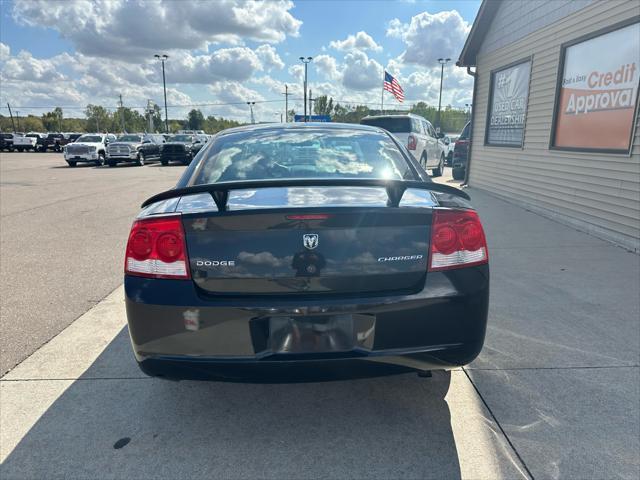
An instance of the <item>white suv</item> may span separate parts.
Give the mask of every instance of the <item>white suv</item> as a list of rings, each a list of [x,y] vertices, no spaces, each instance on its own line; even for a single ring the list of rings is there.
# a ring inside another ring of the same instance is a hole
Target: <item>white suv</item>
[[[434,177],[442,176],[445,160],[444,147],[438,139],[438,135],[430,122],[422,117],[414,114],[390,115],[369,116],[362,119],[361,124],[379,127],[389,131],[403,143],[425,170],[431,170]]]

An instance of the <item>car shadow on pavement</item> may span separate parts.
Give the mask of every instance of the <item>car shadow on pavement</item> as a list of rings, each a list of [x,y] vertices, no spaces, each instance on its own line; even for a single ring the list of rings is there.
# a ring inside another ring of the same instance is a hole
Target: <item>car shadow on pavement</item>
[[[432,378],[425,379],[413,374],[335,382],[284,384],[252,384],[209,382],[175,382],[144,377],[135,366],[130,349],[127,329],[123,328],[79,379],[69,382],[68,389],[54,383],[66,380],[38,380],[21,382],[29,392],[19,398],[26,404],[41,404],[47,395],[51,396],[46,409],[7,457],[2,467],[2,478],[51,478],[56,477],[119,478],[461,478],[458,455],[452,429],[449,407],[445,399],[451,380],[451,372],[435,372]]]

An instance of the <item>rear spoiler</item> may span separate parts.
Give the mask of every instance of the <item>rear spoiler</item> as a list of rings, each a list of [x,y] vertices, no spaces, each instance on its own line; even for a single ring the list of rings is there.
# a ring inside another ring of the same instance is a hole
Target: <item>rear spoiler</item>
[[[421,181],[388,180],[380,179],[341,179],[289,179],[246,181],[237,181],[208,184],[204,184],[172,189],[155,195],[145,200],[141,206],[143,208],[153,203],[163,200],[200,193],[211,193],[219,212],[225,211],[230,190],[238,190],[268,188],[297,187],[385,187],[388,198],[388,207],[398,207],[404,193],[408,188],[426,190],[449,194],[470,200],[469,195],[460,189],[447,185]]]

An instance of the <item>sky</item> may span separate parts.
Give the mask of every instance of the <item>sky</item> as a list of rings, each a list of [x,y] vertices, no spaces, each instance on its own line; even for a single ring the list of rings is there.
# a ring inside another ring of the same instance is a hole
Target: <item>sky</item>
[[[149,100],[163,107],[162,70],[154,54],[167,54],[166,73],[169,118],[183,118],[191,108],[199,108],[204,114],[249,121],[248,101],[255,101],[256,121],[277,121],[284,110],[284,85],[290,89],[289,108],[302,112],[304,68],[298,57],[313,56],[307,75],[313,96],[327,95],[345,105],[368,104],[373,108],[380,107],[383,70],[397,77],[406,94],[402,105],[385,91],[385,106],[408,107],[419,100],[437,106],[440,82],[440,57],[453,59],[444,72],[442,104],[462,107],[471,101],[473,82],[464,69],[454,66],[479,8],[481,0],[443,1],[398,0],[392,1],[184,0],[0,0],[0,114],[8,115],[7,102],[22,114],[40,114],[60,106],[67,117],[83,116],[83,110],[89,102],[116,109],[121,94],[125,106],[142,109]]]

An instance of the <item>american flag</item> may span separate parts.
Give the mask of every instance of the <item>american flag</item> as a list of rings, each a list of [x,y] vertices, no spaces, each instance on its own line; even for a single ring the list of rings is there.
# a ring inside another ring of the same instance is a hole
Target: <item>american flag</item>
[[[384,90],[391,92],[398,101],[402,103],[404,99],[404,92],[402,88],[396,79],[386,71],[384,73],[384,81],[383,86]]]

